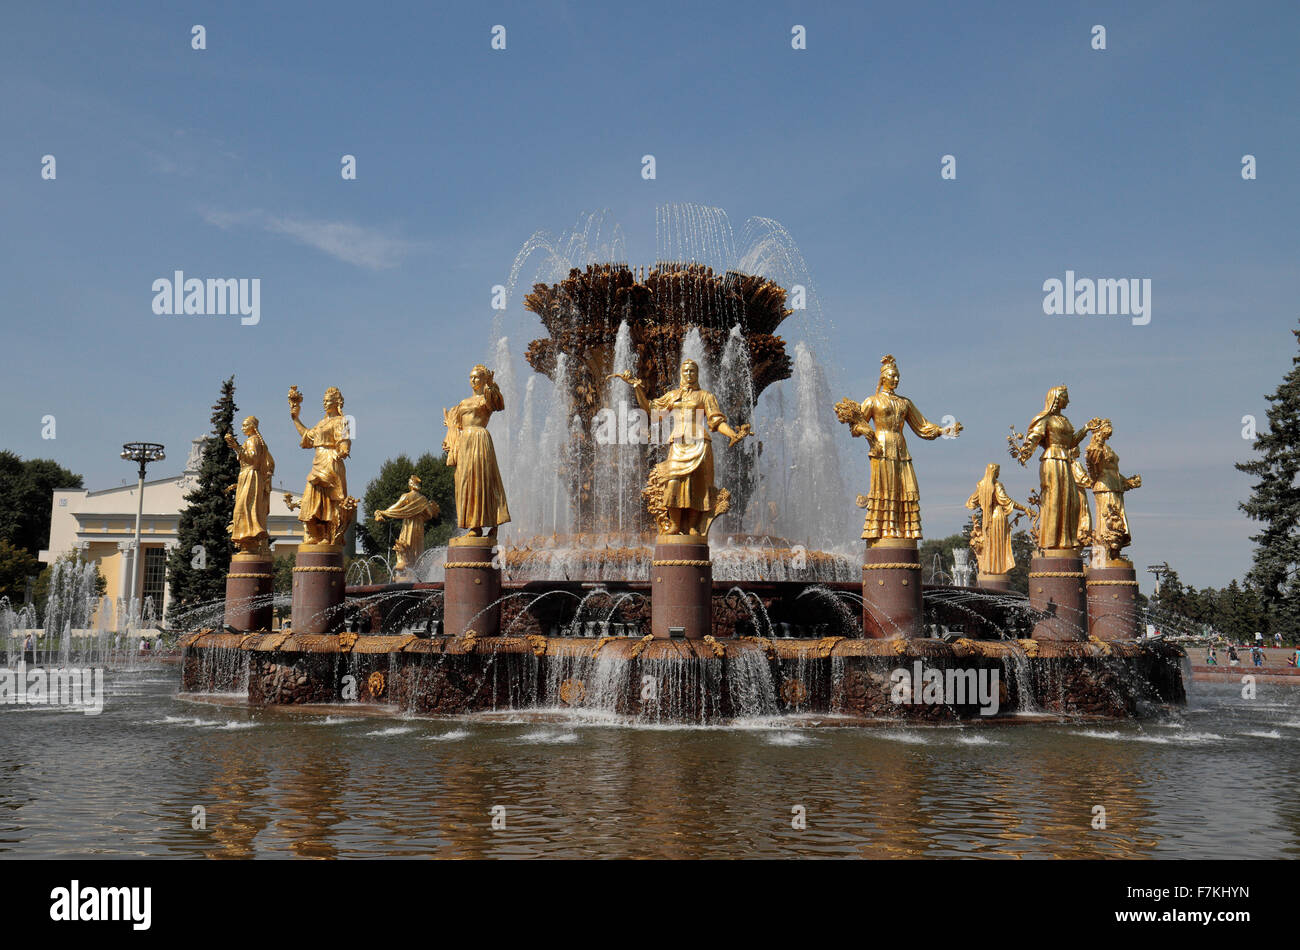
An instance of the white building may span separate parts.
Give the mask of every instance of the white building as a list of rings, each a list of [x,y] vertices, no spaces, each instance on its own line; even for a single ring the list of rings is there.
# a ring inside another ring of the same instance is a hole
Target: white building
[[[39,552],[41,562],[52,563],[70,550],[79,549],[87,560],[96,561],[107,582],[106,595],[112,603],[121,603],[131,585],[131,552],[134,545],[138,482],[133,481],[128,485],[104,490],[66,489],[53,491],[49,549]],[[197,487],[203,437],[193,440],[185,471],[179,475],[144,482],[141,534],[143,557],[134,596],[139,604],[151,597],[158,619],[164,617],[169,598],[165,567],[167,552],[176,546],[180,512],[187,506],[183,495]],[[301,539],[301,527],[296,514],[285,505],[284,488],[277,484],[271,495],[268,524],[274,555],[294,554]],[[290,492],[295,501],[301,499],[301,491]]]

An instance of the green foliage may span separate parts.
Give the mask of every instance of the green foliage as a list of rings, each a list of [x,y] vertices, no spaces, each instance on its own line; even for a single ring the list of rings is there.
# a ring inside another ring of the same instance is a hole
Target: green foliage
[[[444,459],[425,452],[414,463],[404,454],[383,462],[377,476],[368,483],[364,496],[365,520],[357,532],[365,555],[388,555],[401,529],[400,522],[387,520],[380,522],[375,519],[374,512],[389,507],[408,491],[407,484],[412,473],[421,477],[420,492],[438,506],[440,515],[425,524],[425,549],[446,544],[455,528],[454,470],[445,464]]]
[[[53,490],[83,487],[83,478],[49,459],[24,460],[8,450],[0,452],[0,539],[25,550],[34,556],[49,545]]]
[[[954,550],[969,547],[969,538],[967,532],[936,539],[923,539],[919,548],[919,554],[922,573],[925,583],[952,583],[952,574],[954,566]],[[932,570],[936,554],[941,558],[942,569],[947,579],[932,578]],[[971,557],[971,564],[974,565],[973,551]]]
[[[0,538],[0,597],[7,597],[12,605],[17,606],[24,602],[28,577],[36,577],[41,573],[42,565],[39,560],[26,550],[13,544],[6,540]]]
[[[225,580],[233,552],[227,528],[233,516],[234,496],[228,489],[236,483],[239,472],[238,458],[224,442],[223,435],[233,430],[235,410],[233,375],[222,383],[220,396],[211,413],[212,432],[204,441],[197,488],[185,495],[187,506],[180,514],[178,526],[178,545],[168,554],[167,571],[171,596],[170,609],[172,617],[196,605],[224,598]],[[204,548],[203,567],[194,567],[194,547]]]
[[[292,591],[293,569],[295,559],[293,555],[278,555],[273,558],[273,590],[276,595],[291,595]],[[291,604],[287,602],[285,604],[274,606],[274,616],[282,622],[291,615]]]
[[[1024,530],[1012,532],[1011,539],[1012,554],[1015,561],[1015,567],[1007,574],[1010,587],[1010,591],[1028,596],[1029,592],[1029,569],[1030,561],[1037,546],[1030,534]]]
[[[1258,587],[1264,608],[1275,620],[1293,630],[1300,617],[1300,599],[1295,576],[1300,560],[1300,457],[1300,354],[1292,358],[1292,367],[1274,392],[1266,397],[1269,403],[1267,431],[1259,431],[1253,446],[1256,457],[1235,467],[1256,478],[1250,498],[1239,506],[1250,518],[1261,523],[1261,531],[1250,538],[1257,544],[1253,565],[1247,579]],[[1300,331],[1292,330],[1293,335],[1300,341]]]

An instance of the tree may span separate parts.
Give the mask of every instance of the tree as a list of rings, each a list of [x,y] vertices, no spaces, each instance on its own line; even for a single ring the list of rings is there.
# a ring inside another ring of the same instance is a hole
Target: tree
[[[1029,596],[1029,563],[1036,550],[1036,542],[1026,530],[1018,530],[1011,535],[1011,547],[1015,565],[1008,575],[1010,591]]]
[[[454,470],[445,464],[445,456],[440,458],[426,452],[413,462],[404,454],[383,462],[377,476],[368,483],[364,496],[365,521],[358,533],[364,552],[368,555],[387,555],[401,528],[400,524],[392,521],[376,521],[374,512],[389,507],[408,491],[408,481],[413,473],[421,478],[420,492],[437,504],[441,514],[425,524],[425,549],[446,544],[455,528]]]
[[[12,544],[8,540],[0,539],[0,597],[7,597],[12,605],[19,605],[24,602],[28,578],[35,578],[41,573],[42,565],[39,560],[26,550]]]
[[[232,431],[236,407],[234,399],[234,376],[222,382],[219,398],[211,413],[212,432],[204,440],[197,487],[185,495],[186,508],[181,512],[178,523],[178,545],[168,554],[167,571],[171,595],[170,610],[173,617],[200,604],[213,602],[224,597],[225,580],[234,550],[227,531],[234,511],[234,494],[228,490],[238,481],[239,460],[224,442],[224,434]]]
[[[293,568],[296,560],[293,555],[280,555],[273,558],[273,591],[275,595],[282,595],[291,596],[292,590]],[[274,615],[281,623],[291,615],[291,604],[287,602],[283,604],[276,604],[274,608]]]
[[[1252,460],[1236,464],[1236,468],[1258,479],[1253,486],[1250,498],[1239,505],[1247,516],[1261,523],[1263,529],[1251,538],[1257,545],[1248,579],[1258,585],[1265,609],[1291,626],[1297,618],[1297,592],[1293,579],[1300,556],[1300,486],[1296,483],[1300,470],[1300,355],[1293,356],[1291,369],[1273,393],[1265,397],[1269,402],[1267,431],[1258,432],[1253,447],[1258,456]],[[1300,329],[1291,333],[1300,341]]]
[[[52,499],[53,490],[83,487],[83,478],[50,459],[23,460],[11,451],[0,451],[0,538],[35,555],[49,546]]]

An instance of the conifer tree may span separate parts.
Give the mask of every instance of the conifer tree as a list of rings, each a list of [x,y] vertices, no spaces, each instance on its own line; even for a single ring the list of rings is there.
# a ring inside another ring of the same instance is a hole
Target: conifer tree
[[[239,471],[238,458],[224,442],[223,435],[232,431],[236,409],[233,376],[222,383],[219,399],[212,409],[210,420],[213,431],[204,439],[197,486],[185,495],[186,507],[179,516],[177,547],[168,555],[167,572],[171,595],[170,616],[177,617],[197,605],[224,598],[226,576],[234,550],[227,530],[234,512],[234,493],[227,490],[237,482]]]
[[[1267,431],[1258,432],[1253,447],[1257,454],[1254,459],[1236,465],[1237,469],[1256,478],[1250,498],[1239,506],[1250,518],[1261,523],[1262,530],[1250,539],[1256,543],[1252,570],[1246,579],[1258,586],[1264,607],[1274,622],[1290,623],[1297,612],[1297,593],[1293,576],[1300,561],[1300,486],[1296,483],[1300,470],[1300,354],[1292,358],[1292,367],[1275,391],[1266,397],[1269,403]],[[1292,330],[1293,335],[1300,343],[1300,330]]]

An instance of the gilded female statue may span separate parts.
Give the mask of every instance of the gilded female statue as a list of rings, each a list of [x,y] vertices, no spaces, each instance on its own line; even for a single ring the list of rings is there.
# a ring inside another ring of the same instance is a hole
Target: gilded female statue
[[[969,509],[977,509],[981,512],[980,535],[982,542],[977,552],[980,573],[987,575],[1000,575],[1014,570],[1015,564],[1010,538],[1011,532],[1010,518],[1016,510],[1032,515],[1027,507],[1011,499],[999,479],[1000,465],[993,463],[987,465],[985,475],[964,505]]]
[[[423,496],[419,491],[421,480],[418,475],[412,475],[408,482],[408,492],[389,508],[375,512],[376,521],[382,521],[386,518],[402,521],[402,527],[398,539],[392,548],[397,554],[394,571],[404,571],[418,560],[424,551],[424,526],[426,521],[438,516],[439,509],[436,503]]]
[[[648,398],[643,381],[626,371],[606,378],[620,378],[632,387],[639,406],[647,415],[672,413],[673,422],[667,459],[654,468],[644,493],[662,534],[706,536],[714,518],[725,511],[729,503],[729,493],[714,486],[714,462],[711,432],[719,432],[729,439],[729,448],[753,433],[748,423],[732,429],[712,392],[699,388],[699,368],[695,360],[687,359],[680,366],[679,387],[653,400]]]
[[[919,487],[903,432],[905,423],[922,439],[933,440],[948,432],[954,438],[963,430],[962,424],[956,421],[949,431],[927,420],[911,400],[895,393],[901,377],[894,356],[887,355],[882,360],[877,390],[859,405],[848,399],[841,400],[834,408],[838,419],[851,426],[852,435],[865,437],[868,441],[871,466],[869,494],[858,498],[858,506],[867,509],[862,538],[874,542],[887,538],[918,539],[922,538],[919,499]]]
[[[448,430],[442,445],[447,454],[446,464],[455,468],[455,496],[459,528],[467,529],[467,536],[483,537],[496,537],[499,525],[509,522],[511,518],[491,436],[486,428],[492,413],[504,409],[503,397],[491,371],[480,363],[471,370],[470,383],[473,394],[450,410],[444,409],[444,422]]]
[[[304,541],[308,544],[337,545],[342,543],[344,534],[354,516],[357,500],[348,496],[344,461],[350,456],[351,440],[349,426],[341,411],[344,404],[343,396],[337,387],[328,387],[323,398],[324,418],[309,430],[300,421],[302,395],[294,385],[288,393],[292,420],[301,438],[301,448],[314,450],[313,462],[301,501],[290,506],[299,508],[298,519],[303,526]]]
[[[232,540],[242,553],[266,553],[268,549],[268,533],[269,501],[275,462],[259,431],[259,420],[251,415],[242,421],[241,429],[246,438],[242,447],[230,431],[225,434],[224,441],[238,455],[240,471],[235,487],[235,502],[232,520],[228,527]]]
[[[1076,431],[1061,411],[1068,405],[1068,389],[1062,385],[1048,390],[1044,409],[1031,420],[1021,446],[1012,450],[1016,459],[1024,466],[1039,445],[1043,450],[1040,465],[1038,546],[1045,556],[1071,556],[1077,554],[1079,545],[1080,500],[1070,452],[1077,447],[1088,434],[1086,427]]]
[[[1077,545],[1080,549],[1090,546],[1093,542],[1093,525],[1090,506],[1088,499],[1088,490],[1092,485],[1092,480],[1079,459],[1080,452],[1077,447],[1070,450],[1071,468],[1075,481],[1079,498],[1079,520],[1076,534]]]
[[[1109,444],[1113,429],[1110,419],[1093,419],[1086,426],[1093,434],[1086,453],[1088,469],[1096,502],[1097,526],[1094,532],[1095,540],[1106,547],[1109,560],[1121,558],[1121,549],[1131,543],[1131,539],[1124,498],[1125,491],[1142,487],[1141,475],[1126,477],[1120,473],[1117,454]]]

